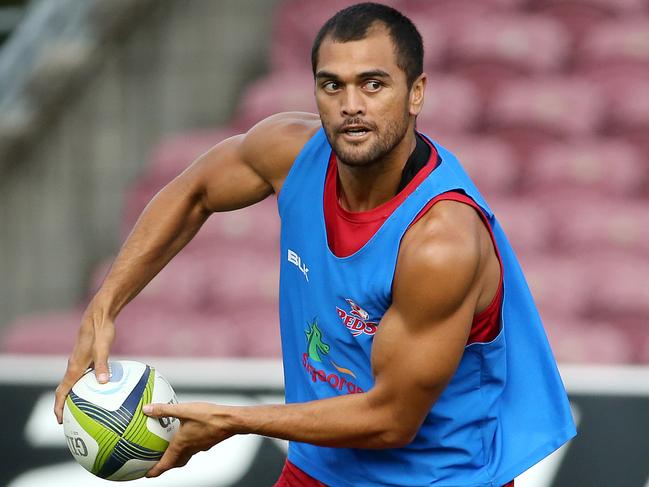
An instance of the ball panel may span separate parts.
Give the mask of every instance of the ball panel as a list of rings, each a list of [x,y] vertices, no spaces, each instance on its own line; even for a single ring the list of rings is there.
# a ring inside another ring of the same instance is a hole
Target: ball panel
[[[115,411],[109,411],[94,404],[78,396],[74,392],[70,392],[69,398],[75,406],[91,420],[92,420],[118,435],[122,435],[128,426],[131,418],[128,413],[120,412],[121,408]]]
[[[68,396],[65,403],[71,415],[76,421],[80,429],[84,431],[97,442],[98,449],[94,457],[91,468],[87,469],[96,475],[102,468],[104,463],[119,440],[119,435],[94,420],[88,416],[76,405],[71,396]]]
[[[131,460],[140,460],[152,462],[152,465],[159,460],[163,455],[163,451],[157,451],[151,450],[130,442],[122,438],[117,443],[102,468],[97,475],[103,478],[110,478],[128,462]]]
[[[167,418],[148,418],[146,423],[148,430],[157,436],[168,441],[172,438],[179,426],[179,420],[176,418],[169,417]],[[174,404],[178,403],[175,393],[167,380],[156,371],[154,370],[155,375],[152,399],[151,402],[155,403],[170,404]]]
[[[125,481],[137,479],[143,477],[149,469],[150,469],[155,465],[156,461],[146,461],[133,459],[128,461],[118,470],[107,478],[107,480],[118,481]]]
[[[85,373],[79,381],[73,386],[72,391],[80,397],[86,399],[92,398],[93,403],[107,410],[114,411],[123,405],[129,395],[137,385],[142,376],[147,369],[147,365],[134,361],[117,361],[108,363],[109,367],[110,377],[109,382],[101,384],[96,381],[94,371],[91,370]]]
[[[83,466],[87,471],[92,471],[95,459],[99,450],[99,447],[95,439],[83,429],[72,414],[66,401],[64,405],[63,420],[64,430],[69,450],[77,462]]]
[[[147,381],[139,402],[135,410],[131,421],[123,435],[124,439],[151,450],[162,452],[168,447],[168,441],[152,433],[147,427],[147,421],[148,417],[142,412],[142,406],[151,402],[153,393],[155,373],[150,368]]]

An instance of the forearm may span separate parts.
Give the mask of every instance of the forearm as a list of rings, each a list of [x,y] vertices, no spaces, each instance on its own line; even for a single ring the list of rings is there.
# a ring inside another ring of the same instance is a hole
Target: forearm
[[[404,423],[398,420],[398,411],[389,404],[378,401],[369,393],[353,394],[303,403],[239,407],[214,406],[213,415],[214,421],[219,424],[227,424],[226,428],[230,434],[256,434],[293,441],[309,443],[322,446],[375,449],[391,448],[403,446],[411,441],[412,433],[404,428]]]
[[[179,251],[187,244],[200,228],[210,214],[201,206],[200,195],[194,194],[180,178],[173,181],[156,195],[146,207],[119,252],[98,292],[93,301],[98,306],[113,319]]]

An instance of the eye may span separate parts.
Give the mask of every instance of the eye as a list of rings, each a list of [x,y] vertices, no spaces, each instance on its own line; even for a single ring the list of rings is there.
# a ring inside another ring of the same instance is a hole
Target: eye
[[[322,89],[327,92],[330,93],[334,92],[340,89],[340,85],[338,82],[334,81],[326,81],[326,82],[322,84]]]
[[[379,81],[374,80],[370,80],[365,83],[364,87],[367,91],[371,92],[375,92],[381,89],[382,85]]]

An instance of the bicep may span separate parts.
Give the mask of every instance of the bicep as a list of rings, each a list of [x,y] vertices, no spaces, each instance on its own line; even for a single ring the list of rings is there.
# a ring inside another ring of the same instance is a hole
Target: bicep
[[[195,161],[175,182],[199,197],[204,210],[208,212],[228,211],[245,207],[260,201],[273,193],[278,193],[294,160],[304,145],[320,126],[319,118],[315,115],[306,113],[282,113],[270,117],[260,122],[244,134],[229,138],[215,146]]]
[[[394,278],[392,303],[379,324],[372,348],[372,365],[375,381],[376,396],[393,405],[399,416],[400,420],[417,429],[454,374],[463,355],[474,317],[479,290],[478,270],[480,263],[480,252],[471,223],[467,231],[457,230],[457,220],[448,232],[445,226],[440,230],[414,232],[413,238],[404,238]]]
[[[442,319],[429,319],[425,322],[415,323],[411,312],[401,309],[393,304],[384,315],[374,339],[372,351],[372,365],[375,382],[374,388],[381,401],[385,401],[391,403],[400,421],[417,429],[452,377],[462,357],[467,341],[472,319],[472,314],[468,306],[460,306],[452,313]]]
[[[239,135],[225,140],[215,146],[192,163],[177,179],[177,184],[189,186],[199,197],[203,207],[210,212],[228,211],[245,207],[262,200],[273,192],[273,188],[270,182],[265,179],[244,156],[243,151],[246,135]]]

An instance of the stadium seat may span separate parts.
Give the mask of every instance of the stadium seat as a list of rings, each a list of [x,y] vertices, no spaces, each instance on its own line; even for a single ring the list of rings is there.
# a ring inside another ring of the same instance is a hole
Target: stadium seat
[[[649,93],[646,88],[649,84],[649,70],[643,70],[639,73],[635,70],[622,69],[618,70],[612,69],[610,70],[601,70],[596,73],[589,73],[590,78],[598,84],[600,90],[604,95],[607,103],[606,132],[613,134],[618,134],[624,137],[630,133],[636,133],[646,139],[646,134],[649,129]]]
[[[649,181],[649,165],[645,164],[639,151],[633,146],[621,140],[592,139],[588,138],[549,144],[542,146],[533,154],[526,175],[528,186],[539,194],[546,194],[551,191],[591,190],[607,198],[614,195],[625,196],[642,193]]]
[[[185,133],[174,134],[163,139],[153,148],[148,165],[143,176],[147,181],[161,184],[165,184],[189,166],[189,164],[214,145],[238,133],[233,127],[222,126],[214,129],[204,130],[197,130]]]
[[[577,316],[586,312],[592,295],[591,283],[586,276],[584,269],[571,255],[552,254],[520,253],[521,265],[535,300],[542,314],[547,313],[555,313],[568,316]]]
[[[591,313],[595,316],[611,319],[633,318],[644,317],[645,322],[649,312],[649,256],[609,251],[607,252],[583,252],[579,257],[579,263],[588,275],[587,277],[590,282],[591,292],[589,307]]]
[[[156,304],[163,303],[170,309],[203,309],[208,308],[212,300],[208,285],[208,276],[205,270],[205,264],[200,260],[195,258],[186,252],[181,252],[173,258],[171,262],[141,291],[135,301],[143,303],[152,303]]]
[[[571,193],[564,193],[562,198],[546,198],[544,204],[554,223],[554,233],[557,245],[565,252],[578,253],[588,250],[607,252],[612,251],[626,252],[632,254],[649,256],[649,230],[646,200],[639,199],[635,200],[609,197],[604,194],[587,196]]]
[[[616,70],[628,68],[637,68],[645,70],[649,68],[649,16],[640,16],[632,18],[622,18],[602,23],[593,28],[586,36],[580,46],[578,53],[579,65],[596,69],[600,67]]]
[[[258,242],[255,238],[247,239],[240,234],[234,239],[196,239],[177,255],[170,262],[139,294],[136,301],[157,306],[161,304],[170,309],[206,311],[236,307],[248,301],[275,302],[277,298],[279,253],[277,239],[271,242]],[[107,261],[97,267],[93,280],[92,290],[97,290],[107,270],[109,262]]]
[[[311,48],[315,37],[320,28],[332,14],[332,13],[358,2],[351,0],[330,0],[326,2],[315,2],[308,0],[287,0],[279,3],[274,16],[272,33],[270,41],[270,65],[272,71],[288,69],[304,69],[310,65]],[[403,2],[398,0],[389,2],[398,9],[402,6]]]
[[[314,83],[312,73],[304,69],[297,71],[283,71],[275,72],[254,81],[251,85],[247,87],[241,99],[237,112],[235,126],[246,130],[263,119],[278,112],[295,111],[317,112],[314,96]]]
[[[415,23],[423,16],[437,16],[446,20],[450,17],[457,17],[467,19],[475,16],[479,16],[494,12],[494,11],[506,13],[524,8],[530,0],[482,0],[479,2],[472,0],[405,0],[403,3],[403,11],[412,18]],[[391,5],[398,2],[390,2]]]
[[[537,147],[550,141],[590,135],[599,129],[604,122],[605,106],[602,96],[595,83],[586,79],[570,77],[546,77],[509,82],[500,86],[488,106],[485,132],[503,138],[515,147],[521,160],[526,160]]]
[[[276,197],[270,196],[266,200],[246,208],[239,210],[213,214],[206,222],[200,230],[198,234],[188,246],[186,250],[203,249],[208,252],[218,249],[220,245],[235,246],[257,247],[262,250],[268,247],[275,248],[279,239],[280,224],[277,206]]]
[[[245,356],[246,342],[240,328],[234,325],[228,317],[218,313],[201,313],[189,309],[175,310],[167,308],[163,305],[155,306],[151,303],[135,300],[125,308],[116,321],[118,331],[112,353],[128,356],[193,356],[220,357]]]
[[[642,330],[638,337],[639,341],[641,344],[640,350],[638,354],[638,362],[645,365],[649,364],[649,340],[647,336],[646,330]]]
[[[643,0],[536,0],[530,3],[531,8],[563,23],[577,40],[583,38],[591,29],[615,16],[641,16],[647,3]]]
[[[593,9],[602,12],[607,15],[620,15],[638,13],[642,13],[646,6],[646,0],[535,0],[530,4],[536,8],[549,8],[555,6],[570,6]]]
[[[335,0],[324,3],[307,0],[293,0],[281,2],[274,18],[270,57],[272,70],[303,68],[310,60],[310,53],[313,41],[319,29],[332,13],[357,2],[352,0]],[[425,63],[428,67],[437,66],[442,62],[445,56],[447,40],[447,24],[482,16],[495,10],[506,12],[525,4],[528,0],[482,0],[478,2],[471,0],[391,0],[388,4],[401,10],[413,19],[425,41]]]
[[[143,173],[129,188],[126,195],[123,220],[123,234],[127,235],[140,214],[152,197],[203,153],[216,144],[237,133],[234,128],[225,126],[210,130],[199,130],[187,133],[172,135],[162,140],[154,147],[148,160],[148,164]]]
[[[281,354],[281,345],[279,329],[279,313],[277,301],[271,304],[265,303],[260,303],[256,304],[251,302],[247,305],[228,312],[228,319],[241,330],[245,347],[243,352],[244,356],[255,357],[279,357]]]
[[[515,191],[518,183],[519,175],[519,166],[516,161],[514,152],[507,144],[494,137],[466,136],[444,136],[438,142],[456,155],[463,166],[485,196],[507,194]]]
[[[587,320],[572,316],[564,316],[548,313],[543,315],[543,323],[555,356],[559,362],[577,364],[626,364],[635,362],[636,352],[632,337],[612,323],[605,321],[599,321]]]
[[[468,131],[472,129],[479,123],[481,115],[481,105],[475,89],[470,82],[454,76],[436,75],[429,76],[423,108],[417,119],[418,126],[423,132],[431,134]]]
[[[543,253],[555,247],[554,236],[554,228],[549,211],[536,200],[528,197],[509,198],[495,197],[488,200],[491,208],[510,239],[512,245],[517,252],[531,253],[536,252]]]
[[[489,123],[495,127],[528,127],[533,130],[539,130],[560,137],[574,136],[588,134],[596,130],[601,123],[604,109],[600,93],[594,83],[584,79],[574,78],[553,77],[549,78],[537,78],[530,80],[517,80],[502,86],[497,92],[489,111]]]
[[[570,37],[563,26],[552,19],[537,15],[498,15],[493,14],[467,20],[459,24],[452,35],[450,45],[450,64],[453,72],[469,79],[477,86],[484,99],[488,98],[501,83],[511,80],[520,75],[530,75],[559,71],[568,61],[571,51]]]
[[[417,27],[422,37],[424,45],[424,71],[429,73],[435,70],[442,70],[447,60],[450,37],[449,29],[442,20],[431,16],[422,16],[416,20]]]
[[[54,311],[43,313],[37,313],[20,316],[9,323],[2,329],[0,336],[0,352],[15,354],[69,354],[75,341],[78,330],[81,323],[82,311],[78,309],[69,309],[71,310]]]
[[[239,245],[234,245],[227,251],[222,247],[208,255],[201,255],[195,259],[202,264],[206,282],[205,289],[211,299],[206,309],[224,308],[225,304],[235,309],[252,301],[273,303],[277,301],[279,277],[279,253],[276,245],[262,251],[257,247],[250,247]]]

